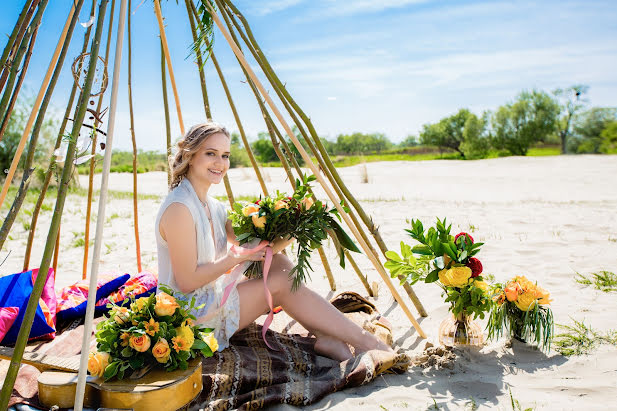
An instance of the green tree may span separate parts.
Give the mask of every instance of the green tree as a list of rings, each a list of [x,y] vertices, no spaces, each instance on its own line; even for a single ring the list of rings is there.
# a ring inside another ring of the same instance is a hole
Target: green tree
[[[492,144],[495,148],[507,150],[514,155],[526,155],[529,149],[533,144],[544,141],[556,131],[557,121],[560,111],[559,105],[551,96],[542,91],[533,90],[520,92],[515,102],[499,107],[492,117]]]
[[[617,108],[599,107],[592,107],[592,108],[577,115],[575,120],[573,129],[574,133],[574,137],[570,142],[569,150],[579,153],[599,153],[603,138],[601,136],[602,131],[612,122],[617,121]]]
[[[600,146],[600,152],[610,154],[617,154],[617,121],[613,121],[607,125],[605,129],[601,132],[602,142]]]
[[[278,161],[278,157],[274,148],[271,141],[270,136],[267,132],[260,132],[257,139],[251,143],[252,150],[260,163],[265,163]]]
[[[557,123],[557,130],[561,143],[561,154],[566,154],[568,147],[567,141],[569,136],[570,136],[572,123],[576,113],[583,109],[587,101],[583,96],[588,92],[589,87],[585,85],[574,85],[564,89],[559,88],[553,91],[553,94],[559,102],[561,106],[561,116]]]
[[[418,137],[414,135],[409,135],[402,141],[398,145],[400,148],[415,147],[419,145]]]
[[[485,130],[484,121],[471,112],[467,109],[461,109],[455,114],[444,118],[435,124],[425,124],[420,135],[420,142],[425,145],[430,145],[442,148],[448,148],[456,151],[466,158],[466,149],[469,153],[473,152],[472,157],[484,156],[488,150],[488,141],[483,138],[484,128]],[[466,138],[470,142],[462,146]],[[486,149],[482,148],[486,145]]]
[[[490,141],[485,132],[488,121],[489,113],[487,112],[480,118],[473,114],[470,115],[465,122],[463,133],[463,141],[460,146],[466,159],[475,159],[484,158],[487,156],[490,149]]]
[[[392,147],[392,144],[385,134],[381,133],[366,134],[357,132],[350,135],[344,134],[337,135],[336,146],[336,151],[340,154],[365,154],[373,152],[379,153],[382,151]]]

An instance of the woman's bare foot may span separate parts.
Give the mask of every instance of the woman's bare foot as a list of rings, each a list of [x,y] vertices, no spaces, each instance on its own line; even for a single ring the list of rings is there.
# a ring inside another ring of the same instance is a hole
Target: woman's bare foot
[[[325,335],[317,336],[314,348],[316,352],[330,358],[341,362],[350,359],[354,357],[348,345],[344,342],[336,338],[329,336]]]

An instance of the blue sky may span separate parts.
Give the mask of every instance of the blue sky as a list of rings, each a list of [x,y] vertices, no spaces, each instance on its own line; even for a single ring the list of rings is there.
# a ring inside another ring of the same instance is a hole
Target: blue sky
[[[379,1],[357,0],[237,0],[236,4],[248,19],[263,50],[292,95],[310,117],[321,135],[330,137],[349,132],[384,132],[394,141],[400,141],[410,134],[417,134],[423,124],[437,121],[465,106],[478,114],[512,100],[521,89],[537,88],[547,90],[582,83],[590,86],[589,101],[594,106],[617,106],[617,3],[613,1],[547,1],[537,2],[394,0]],[[151,1],[133,0],[133,89],[138,147],[148,150],[165,150],[164,122],[161,91],[158,31]],[[163,1],[163,9],[186,127],[203,120],[204,115],[196,67],[189,56],[190,32],[184,7],[173,1]],[[25,84],[30,95],[36,94],[70,7],[70,1],[51,1],[45,14]],[[255,101],[230,50],[221,34],[216,30],[215,52],[222,66],[247,132],[252,137],[265,128]],[[208,63],[206,72],[214,118],[232,130],[237,128],[213,67]],[[71,87],[70,63],[79,54],[85,29],[77,25],[65,69],[52,101],[57,112],[62,112]],[[114,148],[131,148],[128,120],[125,47]],[[4,3],[0,19],[0,33],[10,33],[24,1],[11,0]],[[91,2],[87,0],[80,17],[82,22],[89,20]],[[172,110],[172,130],[174,137],[179,136],[179,128]]]

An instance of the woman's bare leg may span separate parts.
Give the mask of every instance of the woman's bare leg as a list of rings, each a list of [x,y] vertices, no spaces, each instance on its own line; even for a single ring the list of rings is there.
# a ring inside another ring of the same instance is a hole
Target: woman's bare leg
[[[340,360],[350,358],[351,353],[345,343],[351,344],[358,352],[376,349],[391,351],[391,348],[372,334],[364,330],[348,319],[326,300],[310,289],[302,285],[295,292],[291,291],[291,281],[288,275],[293,266],[287,257],[277,253],[274,257],[268,280],[268,288],[272,294],[275,305],[281,305],[289,315],[318,337],[318,343],[315,348],[329,356]],[[240,297],[240,329],[245,328],[268,309],[262,279],[245,281],[239,284],[238,289]]]

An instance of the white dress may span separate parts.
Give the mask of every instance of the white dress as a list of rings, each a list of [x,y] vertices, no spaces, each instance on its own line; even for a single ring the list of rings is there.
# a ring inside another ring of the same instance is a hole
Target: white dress
[[[169,205],[173,203],[180,203],[187,207],[193,218],[197,240],[197,264],[202,265],[221,258],[227,253],[227,237],[225,227],[227,219],[227,213],[224,205],[209,195],[207,199],[212,216],[216,246],[213,241],[211,230],[211,226],[204,208],[189,180],[183,179],[179,185],[170,192],[162,204],[156,218],[155,231],[158,255],[159,283],[164,284],[175,290],[179,290],[173,274],[167,243],[160,234],[159,226],[161,217]],[[229,346],[229,338],[239,329],[239,297],[235,285],[222,308],[221,303],[226,276],[223,275],[216,280],[197,289],[186,295],[188,299],[194,296],[197,306],[204,304],[202,308],[193,313],[201,324],[214,329],[215,336],[218,342],[220,351]],[[207,315],[207,321],[199,320]]]

